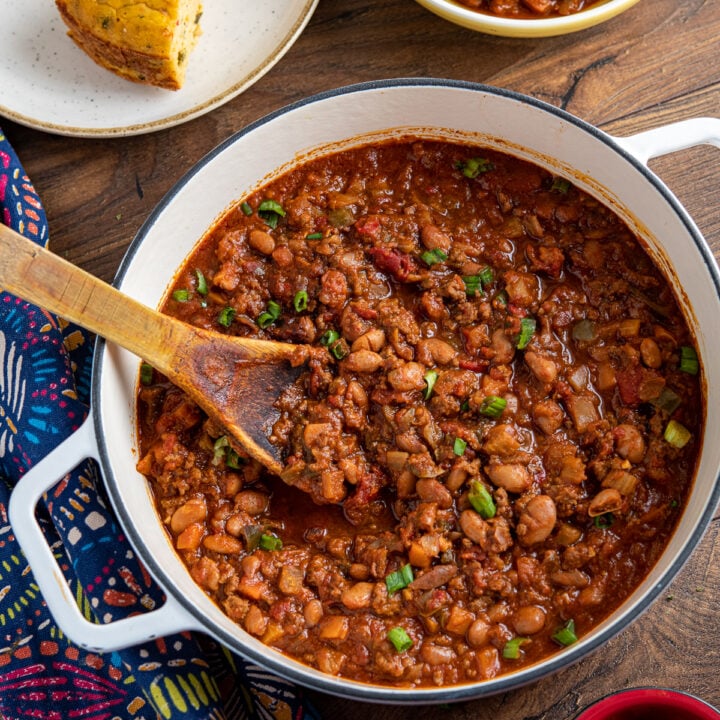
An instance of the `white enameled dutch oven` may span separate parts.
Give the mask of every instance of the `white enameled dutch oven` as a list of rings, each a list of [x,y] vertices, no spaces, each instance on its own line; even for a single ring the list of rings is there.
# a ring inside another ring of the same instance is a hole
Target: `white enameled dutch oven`
[[[124,292],[154,308],[160,303],[178,267],[207,230],[229,206],[281,170],[308,156],[402,134],[476,142],[537,163],[611,205],[646,242],[655,260],[673,279],[704,360],[707,438],[720,435],[720,363],[707,361],[720,356],[720,334],[714,331],[720,311],[720,275],[710,249],[684,208],[646,164],[653,157],[703,143],[720,145],[720,119],[704,118],[684,121],[625,138],[612,137],[554,107],[508,91],[461,82],[430,79],[403,79],[362,84],[324,93],[281,110],[240,131],[208,155],[176,185],[142,227],[121,265],[115,284]],[[300,684],[326,692],[367,701],[413,704],[469,699],[508,690],[564,668],[600,646],[644,611],[672,580],[702,536],[720,496],[720,442],[703,442],[702,457],[690,499],[669,545],[645,581],[612,616],[577,643],[536,665],[487,681],[462,686],[409,689],[357,683],[326,675],[292,660],[263,645],[228,618],[195,583],[173,549],[157,515],[147,483],[136,471],[135,397],[139,360],[130,353],[100,341],[95,352],[91,415],[78,432],[23,477],[11,496],[10,520],[57,624],[78,644],[96,651],[111,651],[180,630],[202,630],[249,659]],[[41,495],[84,458],[99,458],[109,496],[122,526],[141,560],[168,594],[166,603],[155,611],[106,625],[90,624],[82,617],[35,519],[34,510]]]

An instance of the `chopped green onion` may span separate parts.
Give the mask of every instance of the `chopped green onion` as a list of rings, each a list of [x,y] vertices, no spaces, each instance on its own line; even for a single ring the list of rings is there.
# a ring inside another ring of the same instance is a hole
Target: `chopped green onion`
[[[153,377],[153,368],[150,364],[146,363],[142,363],[140,367],[140,380],[141,384],[146,385],[151,384]]]
[[[268,199],[262,201],[258,207],[258,215],[265,221],[267,225],[274,229],[277,225],[280,218],[285,216],[285,211],[279,203],[274,200]]]
[[[186,302],[190,299],[190,294],[188,290],[184,289],[175,290],[172,294],[173,299],[178,302]]]
[[[339,340],[330,347],[330,351],[337,360],[341,360],[348,354],[348,350],[346,344],[343,340]]]
[[[525,317],[520,320],[520,332],[517,338],[516,345],[517,349],[524,349],[530,341],[536,329],[536,322],[534,318],[530,317]]]
[[[484,398],[479,409],[480,414],[492,418],[499,418],[504,411],[507,405],[507,399],[493,395],[491,395]]]
[[[426,400],[430,398],[435,384],[439,376],[437,371],[433,370],[430,370],[425,373],[424,378],[426,385],[424,392],[424,397]]]
[[[258,317],[256,321],[259,327],[264,329],[275,322],[280,317],[282,310],[280,305],[276,302],[271,300],[268,303],[265,310]]]
[[[397,652],[404,652],[408,650],[413,646],[413,642],[404,628],[397,626],[388,631],[387,638],[392,644]]]
[[[473,275],[471,276],[463,276],[462,278],[465,288],[466,295],[473,296],[482,293],[482,281],[480,275]]]
[[[414,580],[414,576],[412,568],[408,563],[396,571],[390,573],[386,576],[385,581],[388,593],[392,594],[406,587]]]
[[[282,549],[283,545],[282,540],[274,534],[262,534],[259,541],[259,548],[269,551],[274,551]]]
[[[494,517],[496,513],[496,506],[491,494],[485,486],[478,480],[472,480],[468,499],[474,510],[485,519],[489,519]]]
[[[658,397],[651,401],[654,406],[661,410],[665,410],[668,414],[672,414],[681,404],[681,399],[679,395],[665,386]]]
[[[262,329],[264,329],[268,327],[275,322],[276,318],[274,318],[269,312],[265,311],[258,316],[256,321],[258,326]]]
[[[665,429],[663,437],[670,445],[676,448],[681,449],[688,443],[691,438],[691,434],[689,430],[680,423],[674,420],[670,420]]]
[[[235,309],[231,307],[227,306],[221,310],[217,318],[217,322],[221,325],[225,327],[229,327],[232,323],[236,313]]]
[[[696,352],[692,346],[681,346],[680,351],[680,364],[679,366],[680,370],[689,374],[696,375],[699,370],[699,361]]]
[[[321,336],[320,341],[321,344],[327,347],[334,357],[339,360],[345,357],[348,353],[347,343],[342,339],[337,331],[333,329],[329,329]]]
[[[462,173],[466,177],[471,179],[475,178],[480,174],[488,171],[494,168],[494,165],[488,160],[484,158],[471,158],[463,162],[458,163],[457,167]]]
[[[241,460],[239,454],[234,450],[230,446],[227,449],[225,461],[228,468],[238,470],[241,468]]]
[[[323,239],[323,233],[321,232],[315,232],[306,235],[306,239],[311,240]]]
[[[241,211],[247,216],[249,216],[253,213],[252,208],[247,202],[243,202],[240,207],[241,207]]]
[[[296,293],[293,300],[293,306],[296,312],[301,312],[307,309],[308,303],[308,294],[306,290],[301,290]]]
[[[615,520],[614,514],[612,512],[608,512],[594,517],[593,522],[594,526],[600,529],[606,529],[612,526]]]
[[[525,643],[529,642],[530,638],[520,637],[515,637],[506,643],[502,652],[503,658],[508,659],[518,659],[520,655],[520,646]]]
[[[494,279],[494,275],[493,270],[488,266],[484,266],[478,274],[484,287],[492,283]]]
[[[229,439],[224,435],[215,440],[213,447],[214,454],[213,461],[213,465],[218,465],[222,460],[226,458],[227,452],[229,448]]]
[[[458,456],[462,456],[465,452],[467,446],[467,442],[460,437],[456,437],[453,446],[453,453]]]
[[[424,262],[429,266],[445,261],[448,257],[446,253],[438,248],[434,248],[436,249],[426,251],[421,253],[421,257]]]
[[[328,347],[338,341],[340,337],[338,332],[333,329],[329,329],[321,336],[320,341],[321,344]]]
[[[571,185],[569,181],[563,178],[555,177],[551,186],[551,190],[562,194],[566,194],[569,190]]]
[[[197,281],[196,285],[196,289],[199,294],[204,296],[208,294],[208,287],[206,279],[202,271],[198,267],[195,271]]]
[[[570,619],[559,629],[552,635],[552,639],[561,645],[568,646],[578,641],[578,638],[575,632],[575,627],[574,620]]]
[[[507,306],[509,299],[506,291],[501,289],[495,296],[493,302],[497,307],[503,308]]]
[[[465,285],[467,295],[472,296],[483,293],[485,287],[492,283],[494,278],[493,270],[490,267],[486,266],[480,270],[478,274],[469,276],[463,276],[462,279]]]

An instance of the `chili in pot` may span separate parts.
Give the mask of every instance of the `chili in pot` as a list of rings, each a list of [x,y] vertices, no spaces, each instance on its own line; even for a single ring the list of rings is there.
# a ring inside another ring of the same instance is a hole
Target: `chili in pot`
[[[670,284],[625,223],[604,205],[569,182],[521,159],[489,149],[451,142],[404,138],[338,152],[303,163],[244,198],[213,227],[179,272],[162,310],[195,325],[306,346],[306,371],[278,403],[270,440],[282,448],[286,469],[278,479],[252,461],[184,395],[148,366],[142,370],[138,406],[140,470],[151,483],[160,517],[194,580],[244,630],[303,663],[351,680],[402,686],[452,685],[489,679],[560,652],[608,616],[642,581],[667,544],[687,498],[700,449],[703,400],[695,342]]]

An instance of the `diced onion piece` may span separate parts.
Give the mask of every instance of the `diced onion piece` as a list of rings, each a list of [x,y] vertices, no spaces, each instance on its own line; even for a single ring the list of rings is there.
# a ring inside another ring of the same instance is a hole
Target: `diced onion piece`
[[[652,404],[657,408],[671,414],[678,408],[681,403],[681,399],[680,396],[669,388],[664,387],[659,396],[652,401]]]
[[[664,439],[671,445],[676,448],[681,449],[688,443],[692,436],[689,430],[680,423],[674,420],[670,420],[667,425],[664,432]]]
[[[593,322],[587,319],[583,319],[574,325],[572,329],[572,336],[575,341],[591,341],[595,339],[596,335],[595,327]]]

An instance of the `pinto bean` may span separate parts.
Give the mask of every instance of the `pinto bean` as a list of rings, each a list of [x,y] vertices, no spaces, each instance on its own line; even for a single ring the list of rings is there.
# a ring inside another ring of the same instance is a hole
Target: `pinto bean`
[[[544,383],[553,383],[557,377],[557,365],[553,360],[533,351],[528,350],[525,354],[525,361],[528,366],[537,379]]]
[[[386,338],[384,330],[377,328],[372,328],[355,339],[351,346],[351,351],[368,350],[375,352],[379,352],[386,344]]]
[[[489,633],[491,626],[487,619],[480,617],[473,621],[468,630],[466,636],[467,641],[472,647],[479,648],[487,644],[489,637]]]
[[[426,385],[424,377],[425,368],[419,363],[415,362],[407,362],[392,370],[388,373],[387,378],[388,382],[394,389],[402,392],[406,392],[414,390],[422,390]]]
[[[421,227],[420,236],[421,241],[426,248],[430,250],[438,249],[448,254],[451,248],[452,242],[449,236],[434,225],[429,224]]]
[[[541,608],[534,605],[520,606],[513,614],[512,619],[513,626],[516,632],[522,636],[535,634],[539,632],[544,628],[546,620],[546,612]]]
[[[425,641],[422,645],[420,655],[423,661],[433,666],[452,663],[456,659],[456,654],[452,647],[445,646]]]
[[[170,526],[173,533],[178,534],[194,523],[201,523],[207,518],[207,506],[204,498],[191,498],[175,510],[171,519]]]
[[[269,500],[268,496],[264,493],[253,490],[244,490],[237,494],[234,499],[237,509],[243,511],[249,515],[254,516],[261,514],[266,510]]]
[[[208,535],[203,541],[203,546],[208,550],[222,554],[227,554],[238,555],[242,550],[242,544],[237,538],[225,533],[217,533],[212,535]]]
[[[495,485],[503,488],[509,492],[517,493],[521,493],[529,489],[532,479],[528,470],[524,465],[517,463],[509,463],[507,464],[491,464],[486,466],[485,470],[488,476]]]
[[[344,606],[351,610],[357,610],[370,607],[375,584],[370,582],[358,582],[346,589],[341,596],[341,601]]]
[[[382,357],[378,353],[368,350],[358,350],[350,353],[344,361],[347,368],[350,372],[366,373],[370,373],[374,372],[382,365],[383,361]]]
[[[618,454],[632,463],[636,464],[641,462],[645,456],[646,450],[646,444],[643,435],[635,426],[628,424],[619,424],[613,431],[613,436],[615,448]]]
[[[255,605],[251,605],[246,615],[243,623],[246,631],[257,636],[262,636],[267,628],[268,621],[268,617],[264,615],[262,611]]]
[[[588,508],[588,515],[591,517],[596,517],[609,512],[617,512],[622,508],[623,502],[622,496],[618,490],[614,488],[606,488],[599,491],[590,502]]]
[[[250,231],[248,238],[248,243],[251,248],[264,255],[271,255],[275,249],[275,240],[269,233],[256,229]]]
[[[303,609],[303,616],[308,627],[312,627],[316,626],[323,616],[323,609],[322,602],[316,598],[307,602]]]
[[[487,521],[482,518],[478,513],[473,510],[466,510],[461,513],[459,520],[461,529],[466,536],[476,544],[482,544],[487,536],[489,531]]]
[[[497,329],[492,333],[491,340],[491,347],[494,352],[493,362],[497,364],[506,364],[510,363],[514,356],[515,352],[515,347],[503,329]]]
[[[640,352],[643,363],[649,368],[658,369],[662,366],[662,353],[656,341],[651,338],[643,338],[640,344]]]
[[[341,309],[346,300],[349,292],[347,280],[344,274],[337,270],[331,269],[326,272],[322,277],[321,282],[321,289],[318,298],[323,304],[335,309]]]
[[[416,484],[416,491],[421,500],[425,502],[432,502],[437,504],[440,509],[448,509],[452,507],[453,499],[449,490],[440,482],[433,478],[420,478]]]
[[[522,503],[517,530],[518,539],[522,545],[528,546],[545,541],[554,528],[557,518],[557,512],[554,500],[547,495],[537,495]]]
[[[439,338],[427,338],[422,340],[417,344],[416,351],[417,359],[425,365],[429,367],[436,365],[448,365],[456,358],[458,353],[452,345]]]

